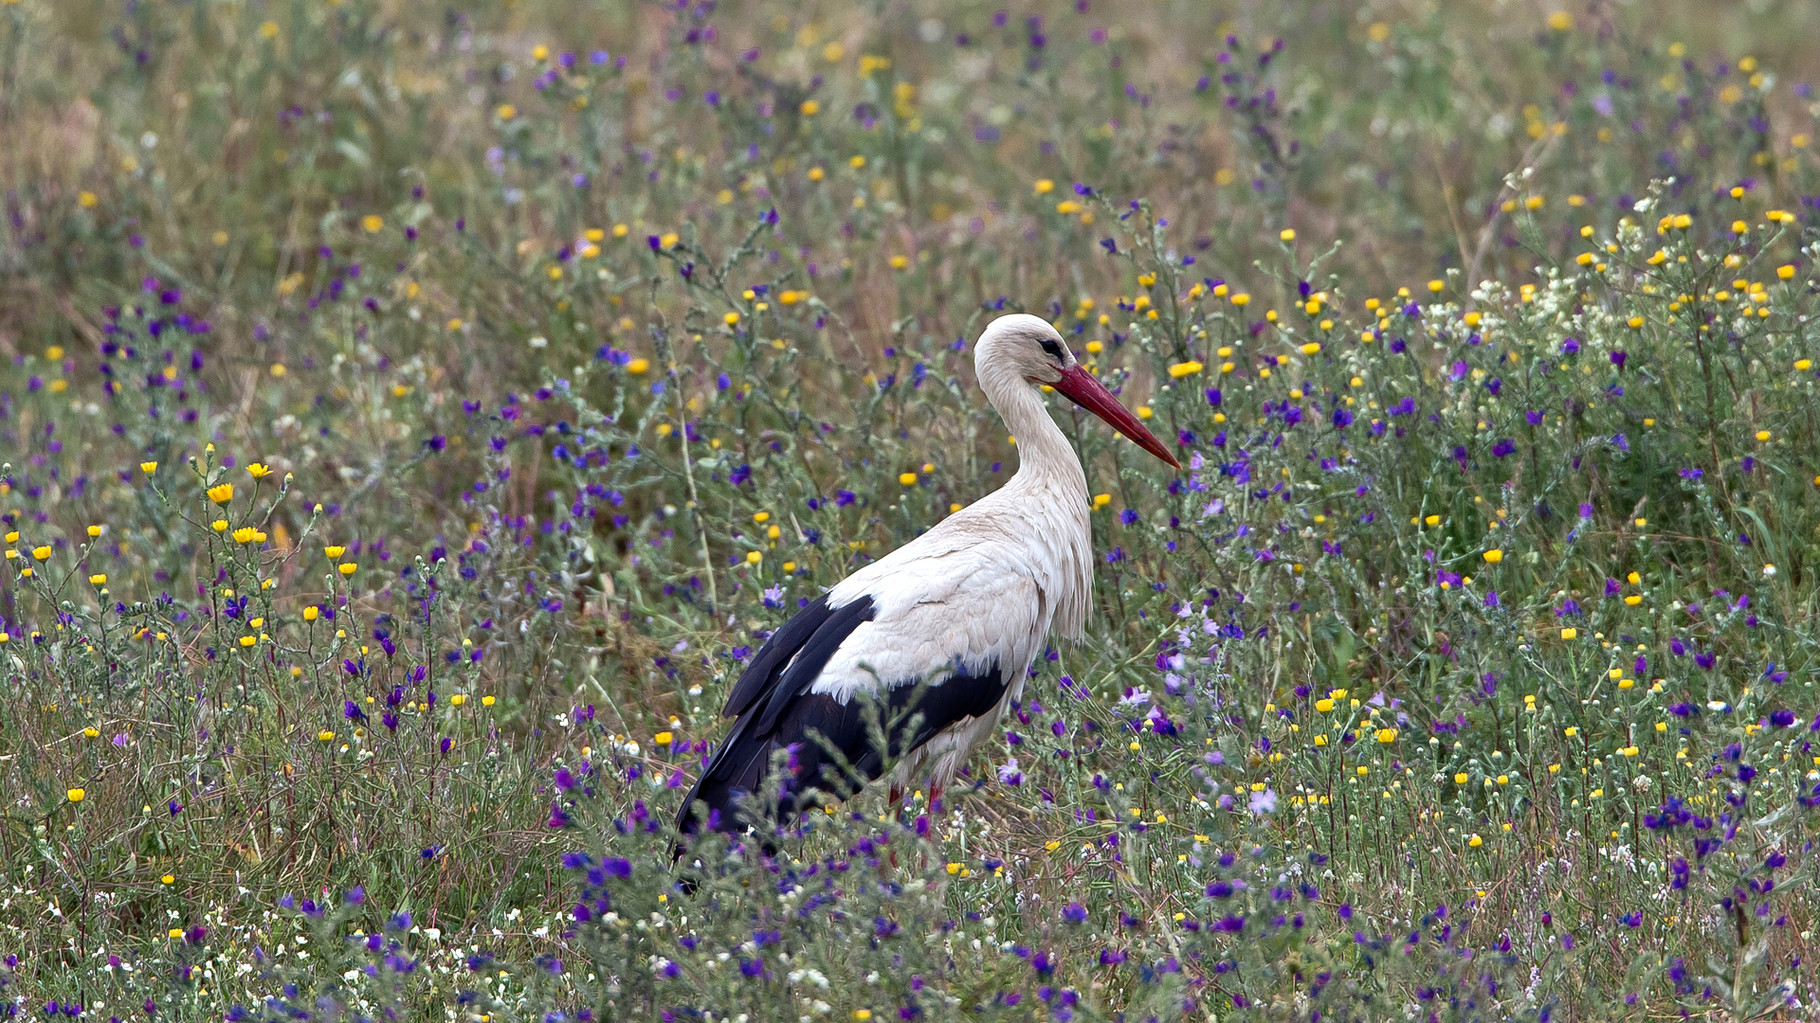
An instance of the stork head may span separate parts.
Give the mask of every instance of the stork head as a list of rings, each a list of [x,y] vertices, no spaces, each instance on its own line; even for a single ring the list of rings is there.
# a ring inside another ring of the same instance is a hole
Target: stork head
[[[1144,449],[1179,470],[1181,464],[1155,436],[1111,394],[1101,382],[1080,365],[1052,325],[1040,317],[1020,313],[1001,316],[988,325],[976,344],[975,365],[983,381],[988,375],[1014,377],[1032,384],[1048,385],[1103,420]]]

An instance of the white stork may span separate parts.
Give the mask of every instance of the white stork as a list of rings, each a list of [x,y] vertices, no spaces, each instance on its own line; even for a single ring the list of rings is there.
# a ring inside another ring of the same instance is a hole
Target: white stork
[[[911,542],[848,576],[774,632],[732,688],[723,713],[738,720],[683,803],[678,829],[691,834],[702,825],[732,833],[743,830],[735,805],[766,782],[775,750],[791,750],[791,777],[777,779],[783,815],[793,815],[811,803],[813,790],[839,792],[852,785],[826,751],[832,747],[867,781],[881,775],[884,758],[872,743],[861,690],[875,693],[886,728],[894,717],[906,731],[890,735],[890,754],[900,758],[892,787],[927,776],[933,801],[976,746],[991,733],[1008,701],[1019,699],[1028,669],[1052,630],[1069,639],[1079,638],[1089,615],[1094,562],[1090,544],[1090,499],[1081,462],[1047,411],[1035,385],[1048,384],[1172,466],[1179,461],[1072,356],[1051,324],[1036,316],[1012,313],[993,320],[976,343],[975,367],[980,386],[1016,439],[1020,467],[1007,485],[945,519]],[[911,735],[905,726],[919,714],[921,723]]]

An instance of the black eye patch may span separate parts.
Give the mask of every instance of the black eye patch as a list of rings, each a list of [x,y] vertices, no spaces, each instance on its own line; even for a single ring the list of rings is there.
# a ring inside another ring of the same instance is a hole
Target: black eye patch
[[[1056,359],[1065,361],[1063,349],[1055,340],[1045,339],[1040,342],[1042,350],[1047,354]]]

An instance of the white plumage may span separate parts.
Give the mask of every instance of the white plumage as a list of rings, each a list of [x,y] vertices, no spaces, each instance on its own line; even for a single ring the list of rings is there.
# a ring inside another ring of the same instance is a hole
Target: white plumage
[[[899,762],[893,787],[926,778],[937,793],[992,731],[1007,702],[1019,699],[1028,669],[1051,633],[1078,639],[1089,617],[1093,566],[1089,496],[1082,466],[1033,385],[1048,384],[1099,415],[1155,455],[1177,466],[1165,448],[1074,360],[1051,325],[1037,317],[1014,313],[992,321],[977,343],[974,363],[981,387],[1018,442],[1020,468],[1004,487],[948,517],[914,540],[852,574],[771,636],[730,693],[726,713],[740,718],[685,802],[680,822],[684,831],[696,830],[695,801],[707,803],[709,826],[734,831],[734,804],[766,779],[773,750],[792,748],[797,766],[783,808],[799,809],[808,791],[840,786],[819,772],[833,763],[826,751],[836,748],[866,779],[879,777],[884,758],[870,746],[859,692],[874,692],[898,715],[921,714],[924,724],[915,734],[891,737]],[[932,679],[914,708],[907,703],[923,680]]]

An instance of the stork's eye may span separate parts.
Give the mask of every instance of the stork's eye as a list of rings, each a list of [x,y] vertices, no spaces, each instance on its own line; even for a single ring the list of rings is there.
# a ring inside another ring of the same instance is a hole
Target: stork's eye
[[[1040,342],[1042,350],[1050,356],[1060,361],[1065,361],[1063,349],[1058,342],[1050,339],[1045,339]]]

